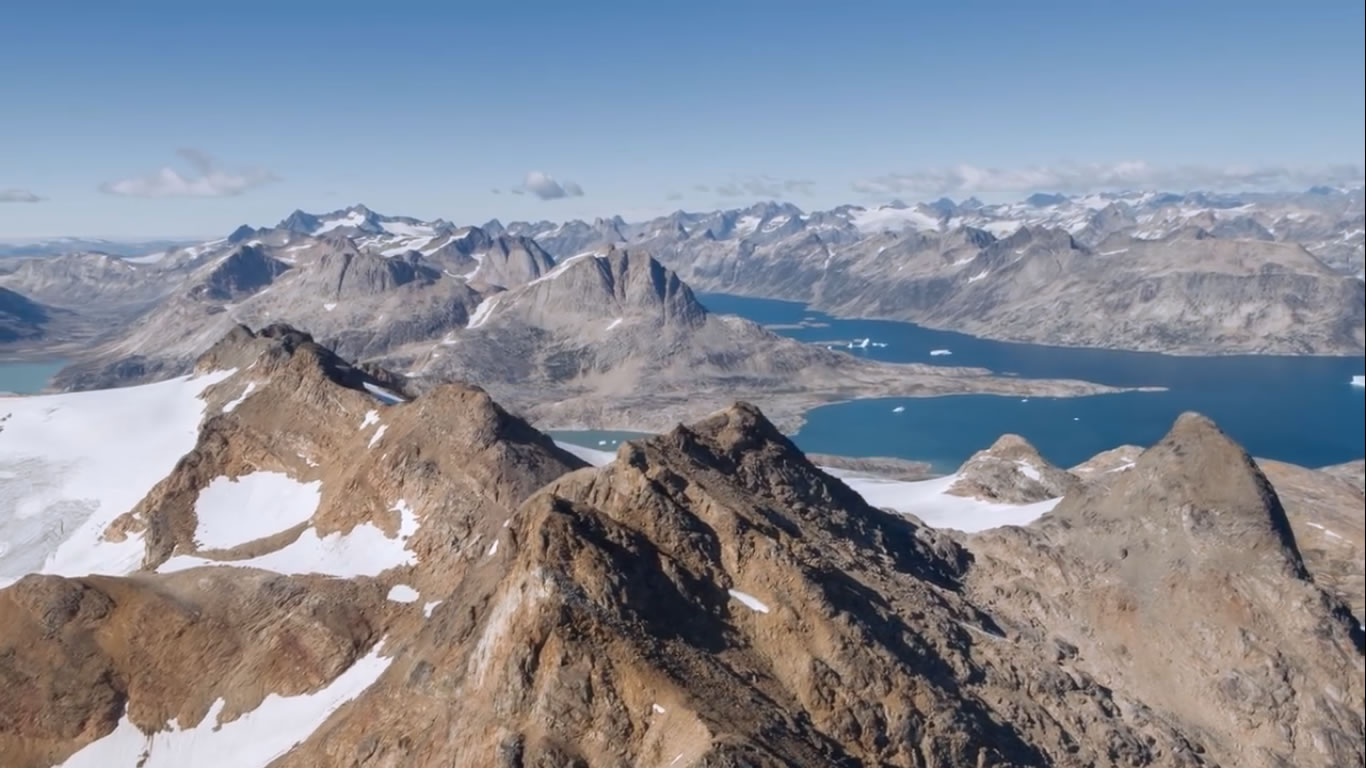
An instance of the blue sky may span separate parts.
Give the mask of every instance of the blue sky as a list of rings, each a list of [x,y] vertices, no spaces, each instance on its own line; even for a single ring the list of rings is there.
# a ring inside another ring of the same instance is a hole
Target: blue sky
[[[272,224],[295,208],[317,211],[363,202],[379,211],[458,221],[652,215],[676,208],[704,209],[775,197],[809,207],[950,195],[1010,199],[1038,189],[1076,191],[1107,186],[1295,186],[1359,176],[1366,132],[1362,2],[886,2],[852,3],[703,2],[271,3],[207,2],[25,3],[6,9],[0,36],[0,207],[0,239],[57,235],[148,236],[220,235],[239,223]]]

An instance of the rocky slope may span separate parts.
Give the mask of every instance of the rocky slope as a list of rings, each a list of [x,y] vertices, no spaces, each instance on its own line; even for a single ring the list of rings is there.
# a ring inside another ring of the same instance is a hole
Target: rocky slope
[[[1100,481],[1070,483],[1052,511],[1025,527],[946,534],[873,507],[851,486],[816,468],[753,405],[737,404],[689,426],[624,445],[606,465],[588,468],[476,389],[454,383],[418,394],[385,369],[352,365],[293,329],[234,330],[197,362],[195,378],[114,391],[0,401],[0,490],[22,513],[3,528],[64,515],[73,523],[0,556],[0,567],[45,547],[31,571],[0,591],[0,750],[8,766],[630,766],[1285,766],[1353,766],[1364,759],[1362,627],[1336,595],[1320,587],[1294,517],[1329,527],[1319,502],[1285,506],[1258,466],[1203,417],[1184,416],[1161,442]],[[158,443],[182,411],[197,424],[178,460],[139,476],[100,468],[119,452],[91,453],[92,427],[142,396],[163,414],[144,434]],[[990,461],[1026,462],[1043,478],[1054,474],[1022,440],[1006,439],[959,472],[995,499],[1021,478],[980,468]],[[87,490],[33,473],[63,445],[83,451],[61,469],[120,480]],[[997,504],[944,493],[918,496],[907,512],[926,519],[945,497],[969,514]],[[65,413],[93,402],[83,430],[66,428]],[[1329,473],[1298,470],[1306,492]],[[67,507],[84,498],[80,522]]]
[[[1209,237],[1204,230],[1181,230],[1161,240],[1142,240],[1118,233],[1089,248],[1062,230],[1025,227],[1000,240],[981,230],[885,232],[843,247],[810,233],[767,243],[688,240],[659,250],[660,257],[701,289],[800,300],[837,315],[897,319],[999,339],[1065,345],[1137,349],[1182,354],[1270,353],[1283,354],[1362,354],[1366,290],[1358,278],[1335,272],[1299,245]]]
[[[1067,665],[1143,702],[1140,713],[1187,722],[1189,737],[1212,762],[1230,765],[1349,765],[1362,761],[1363,640],[1361,626],[1343,603],[1315,583],[1278,495],[1254,461],[1204,417],[1186,413],[1167,436],[1106,486],[1093,486],[1069,496],[1033,527],[985,533],[968,545],[976,556],[969,589],[1013,631],[1056,643]],[[1192,674],[1209,674],[1208,683],[1194,688],[1186,684]]]
[[[899,203],[874,209],[849,206],[808,214],[788,204],[762,203],[740,210],[674,214],[638,224],[617,223],[597,244],[625,241],[650,251],[698,289],[797,300],[843,316],[897,319],[1007,340],[1195,354],[1363,354],[1362,288],[1363,222],[1361,190],[1321,191],[1299,195],[1245,195],[1241,196],[1138,194],[1086,196],[1037,195],[1022,203],[992,206],[947,200],[911,206]],[[513,223],[507,229],[535,238],[555,255],[565,255],[562,237],[577,251],[589,246],[595,229],[580,221],[560,225]]]
[[[50,310],[19,293],[0,287],[0,343],[5,343],[35,338],[42,336],[50,316]]]
[[[281,322],[314,329],[319,341],[345,355],[407,372],[417,388],[448,375],[475,382],[544,425],[661,429],[719,408],[738,395],[757,399],[788,427],[798,424],[801,412],[817,404],[854,397],[893,394],[923,395],[965,391],[1067,395],[1104,389],[1080,382],[1030,381],[992,377],[979,370],[877,364],[783,339],[743,320],[710,316],[676,275],[638,250],[589,251],[556,262],[533,241],[514,235],[435,225],[425,228],[355,208],[322,217],[295,217],[270,231],[244,228],[207,251],[155,266],[166,277],[183,274],[171,295],[56,377],[58,388],[88,389],[156,380],[183,374],[212,342],[240,323],[255,326]],[[404,237],[370,230],[382,225],[403,228]]]
[[[1088,384],[996,377],[977,369],[871,363],[816,345],[805,345],[778,336],[742,318],[709,314],[678,276],[641,251],[613,248],[568,258],[543,275],[515,289],[489,294],[471,314],[468,327],[432,343],[412,345],[391,355],[390,364],[411,369],[417,386],[427,379],[457,376],[472,380],[538,423],[559,427],[585,426],[656,430],[705,414],[739,397],[756,400],[787,427],[798,424],[801,412],[816,404],[862,396],[899,394],[920,395],[968,390],[1002,392],[1041,388],[1068,395],[1086,391]]]

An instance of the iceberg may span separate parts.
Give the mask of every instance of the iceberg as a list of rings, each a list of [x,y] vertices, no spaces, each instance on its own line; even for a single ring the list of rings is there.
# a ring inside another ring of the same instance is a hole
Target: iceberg
[[[946,356],[952,354],[951,350],[947,349],[935,349],[930,351],[930,356]]]
[[[1352,379],[1352,386],[1357,387],[1366,387],[1366,375],[1355,375]]]
[[[848,343],[848,349],[865,349],[869,347],[870,343],[870,338],[864,338],[862,339],[855,339]]]
[[[893,413],[900,413],[905,411],[905,407],[903,406],[898,406],[894,408],[893,409]]]

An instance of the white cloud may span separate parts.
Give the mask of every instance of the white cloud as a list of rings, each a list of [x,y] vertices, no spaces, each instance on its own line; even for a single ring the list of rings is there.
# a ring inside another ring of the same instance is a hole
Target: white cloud
[[[532,171],[527,174],[522,188],[543,200],[583,196],[585,192],[580,185],[572,181],[560,182],[544,172],[538,171]]]
[[[733,179],[727,183],[716,185],[713,191],[724,197],[746,197],[779,198],[795,194],[800,195],[810,195],[814,186],[814,182],[806,179],[784,179],[763,175]],[[699,186],[699,191],[706,191],[705,187]]]
[[[0,189],[0,203],[35,203],[44,200],[42,197],[26,189],[10,188],[8,189]]]
[[[1105,164],[1069,164],[1011,169],[987,168],[967,165],[905,173],[893,173],[856,181],[851,186],[856,193],[871,197],[885,197],[904,194],[929,196],[989,194],[995,192],[1056,192],[1079,193],[1104,190],[1135,189],[1186,191],[1198,189],[1216,191],[1299,190],[1318,184],[1352,184],[1362,182],[1362,170],[1359,166],[1343,165],[1312,168],[1279,166],[1257,167],[1235,167],[1192,166],[1155,167],[1139,160]]]
[[[256,187],[278,180],[275,175],[263,169],[250,169],[234,172],[219,168],[213,158],[199,150],[179,149],[177,153],[193,171],[188,175],[170,167],[165,167],[153,174],[107,182],[98,188],[105,193],[122,196],[145,198],[195,197],[205,198],[237,196]]]

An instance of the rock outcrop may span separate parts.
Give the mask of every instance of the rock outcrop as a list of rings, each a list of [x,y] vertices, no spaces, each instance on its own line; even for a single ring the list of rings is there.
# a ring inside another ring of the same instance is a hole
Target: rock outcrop
[[[43,333],[51,312],[45,307],[16,292],[0,287],[0,343],[40,337]]]
[[[998,439],[990,448],[976,453],[961,466],[947,493],[992,501],[1000,501],[1015,504],[1025,504],[1061,497],[1075,489],[1079,485],[1076,477],[1046,461],[1031,444],[1018,435],[1008,434]]]
[[[1206,418],[1186,413],[1166,437],[1108,484],[1087,487],[1067,497],[1031,529],[1006,529],[982,534],[969,545],[976,557],[969,582],[985,607],[1015,631],[1060,644],[1069,665],[1094,676],[1101,685],[1135,696],[1147,712],[1187,724],[1190,741],[1213,763],[1251,766],[1356,764],[1362,760],[1363,647],[1361,625],[1340,600],[1315,584],[1279,497],[1255,462]],[[1202,684],[1190,686],[1192,675],[1205,676]]]
[[[205,411],[193,447],[141,500],[77,546],[140,551],[141,559],[101,576],[32,574],[0,591],[0,753],[13,768],[202,764],[207,750],[234,749],[240,765],[305,766],[860,766],[1342,766],[1364,759],[1362,626],[1337,594],[1352,587],[1307,555],[1300,533],[1325,495],[1353,491],[1325,472],[1268,469],[1304,488],[1286,506],[1260,467],[1204,417],[1184,415],[1163,440],[1099,482],[1070,479],[1017,438],[1004,438],[959,473],[979,492],[1030,499],[1040,486],[1066,495],[1036,522],[973,534],[943,533],[915,522],[917,500],[901,515],[873,508],[850,486],[815,467],[756,407],[740,402],[688,426],[622,445],[612,462],[589,468],[472,386],[448,383],[418,392],[384,368],[350,363],[291,327],[236,328],[197,362]],[[1317,475],[1339,486],[1316,492]]]

